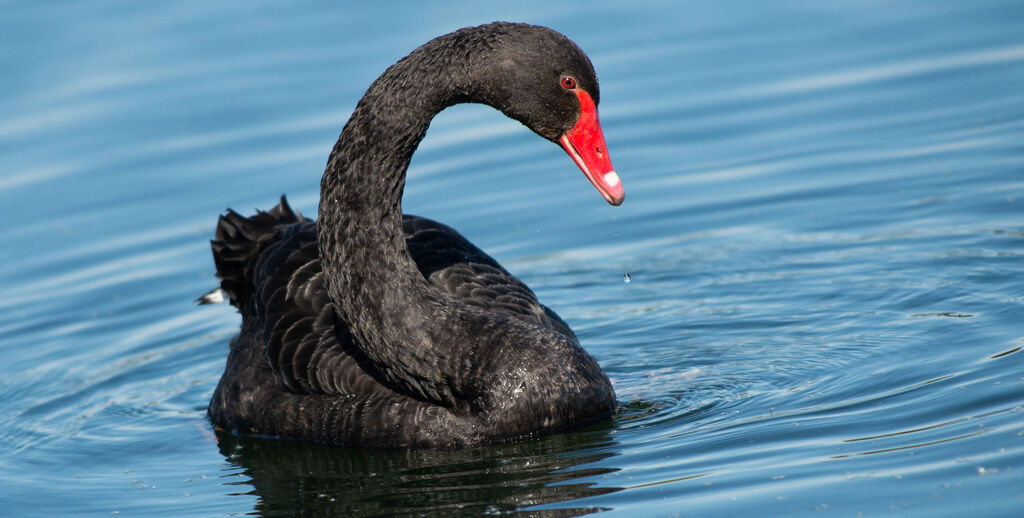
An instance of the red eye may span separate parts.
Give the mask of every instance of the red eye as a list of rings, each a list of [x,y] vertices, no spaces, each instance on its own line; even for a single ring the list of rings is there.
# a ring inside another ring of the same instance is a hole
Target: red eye
[[[569,76],[565,76],[561,78],[561,86],[565,89],[570,90],[575,89],[577,85],[576,81],[573,77]]]

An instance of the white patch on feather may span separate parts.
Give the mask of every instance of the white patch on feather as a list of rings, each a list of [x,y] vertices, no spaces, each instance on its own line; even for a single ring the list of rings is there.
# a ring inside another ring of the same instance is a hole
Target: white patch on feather
[[[224,302],[226,299],[225,292],[220,288],[216,288],[200,297],[199,300],[200,304],[215,304]]]

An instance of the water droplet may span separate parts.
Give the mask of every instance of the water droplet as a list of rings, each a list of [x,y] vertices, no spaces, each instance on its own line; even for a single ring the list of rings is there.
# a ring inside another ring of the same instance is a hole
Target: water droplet
[[[624,273],[623,278],[624,283],[630,283],[631,281],[631,277],[629,273]]]

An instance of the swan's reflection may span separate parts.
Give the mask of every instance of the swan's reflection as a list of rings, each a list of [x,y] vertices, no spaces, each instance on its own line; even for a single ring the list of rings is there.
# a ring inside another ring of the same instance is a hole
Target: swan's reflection
[[[255,494],[261,498],[254,511],[262,516],[451,516],[491,514],[506,514],[530,506],[566,501],[617,491],[622,488],[595,487],[594,478],[618,470],[608,466],[590,467],[586,465],[614,456],[616,448],[609,435],[610,424],[603,424],[579,432],[559,434],[535,440],[459,451],[387,450],[366,450],[328,447],[285,441],[242,438],[225,433],[217,434],[221,453],[232,463],[244,469]],[[601,510],[591,506],[574,507],[570,504],[554,510],[523,510],[523,514],[531,516],[577,516]],[[583,478],[587,481],[569,482]]]

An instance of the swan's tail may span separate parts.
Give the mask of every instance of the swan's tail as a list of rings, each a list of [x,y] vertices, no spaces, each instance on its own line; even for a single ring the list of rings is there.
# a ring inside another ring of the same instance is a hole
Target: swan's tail
[[[232,304],[239,307],[250,297],[252,287],[251,272],[253,265],[266,245],[272,240],[281,226],[305,221],[301,214],[293,210],[282,195],[279,204],[269,211],[259,211],[253,216],[245,217],[230,209],[219,218],[214,239],[211,243],[218,278],[221,282],[220,287],[211,291],[196,300],[200,304],[207,304],[223,302],[225,294]]]

